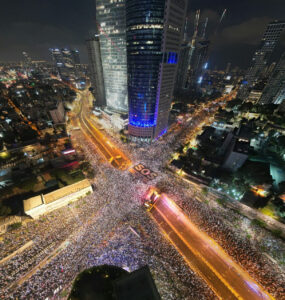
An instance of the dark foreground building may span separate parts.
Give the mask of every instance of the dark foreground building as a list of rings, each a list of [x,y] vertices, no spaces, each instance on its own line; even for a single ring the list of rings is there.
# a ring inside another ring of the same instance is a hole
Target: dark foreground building
[[[167,131],[169,114],[176,74],[177,64],[179,59],[178,55],[183,34],[183,30],[187,8],[187,0],[126,0],[127,43],[128,83],[129,119],[129,135],[135,140],[139,140],[150,141],[157,138]]]
[[[74,282],[72,290],[68,299],[71,300],[87,300],[91,299],[110,300],[159,300],[161,299],[156,287],[148,266],[143,267],[133,272],[129,273],[123,269],[115,266],[104,265],[91,268],[84,271],[77,276]]]

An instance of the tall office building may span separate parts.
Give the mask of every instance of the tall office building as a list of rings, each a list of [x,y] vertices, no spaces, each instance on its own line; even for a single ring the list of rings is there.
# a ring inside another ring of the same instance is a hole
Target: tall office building
[[[190,30],[190,21],[188,17],[186,17],[184,29],[184,33],[183,42],[181,45],[179,55],[179,59],[178,63],[176,80],[175,87],[176,90],[181,90],[186,88],[187,86],[187,81],[188,75],[191,59],[193,52],[193,39],[191,43]]]
[[[186,89],[187,87],[188,79],[188,75],[191,58],[191,44],[192,43],[188,42],[182,44],[180,49],[178,65],[177,72],[175,88],[178,90]]]
[[[62,54],[60,49],[56,48],[51,48],[53,49],[49,49],[52,57],[52,59],[54,63],[57,68],[62,67],[64,63],[63,64],[63,59]]]
[[[201,83],[204,73],[208,66],[207,62],[210,42],[206,38],[206,31],[208,23],[208,17],[203,21],[199,22],[200,18],[200,10],[197,10],[196,13],[194,25],[194,31],[192,41],[182,45],[180,53],[180,60],[178,66],[177,76],[176,81],[176,89],[187,89],[191,86],[195,86]]]
[[[247,84],[246,90],[253,87],[255,83],[257,83],[260,78],[263,74],[268,64],[270,57],[272,53],[275,49],[280,39],[281,34],[285,27],[285,22],[277,21],[269,23],[264,34],[259,48],[255,53],[252,60],[252,65],[249,70],[246,76]],[[243,98],[247,97],[247,92],[243,93]]]
[[[281,104],[285,98],[285,54],[284,52],[280,60],[276,66],[269,79],[267,84],[264,89],[261,97],[259,101],[260,104],[271,104],[269,103],[277,104]]]
[[[183,43],[187,42],[191,40],[191,34],[190,36],[191,28],[191,24],[190,17],[186,17],[185,22],[184,28]]]
[[[79,65],[80,63],[80,58],[79,51],[76,49],[72,50],[71,49],[72,58],[74,65]]]
[[[106,106],[105,90],[103,74],[100,45],[99,35],[95,35],[95,36],[87,40],[86,43],[88,52],[89,66],[92,88],[94,89],[95,101],[96,99],[95,105],[98,106]]]
[[[195,49],[191,59],[191,63],[189,80],[190,80],[189,84],[192,85],[199,84],[202,82],[203,76],[208,67],[208,62],[207,62],[210,43],[210,41],[203,38],[204,39],[197,40]]]
[[[30,67],[32,63],[32,59],[30,57],[27,52],[22,52],[22,53],[24,57],[24,64],[29,67]]]
[[[187,0],[126,0],[127,40],[128,82],[129,112],[129,135],[136,139],[150,141],[158,137],[167,131],[169,114],[175,79],[178,59],[178,55],[183,34],[183,30],[187,5]]]
[[[67,81],[74,80],[75,76],[75,64],[73,55],[71,50],[66,48],[61,49],[55,48],[51,49],[50,48],[51,56],[56,68],[61,79]]]
[[[118,111],[126,112],[128,107],[127,92],[127,70],[126,47],[126,27],[125,4],[125,0],[96,0],[96,18],[100,36],[101,58],[102,58],[103,72],[105,87],[105,92],[107,104],[108,107]]]
[[[225,74],[228,75],[230,72],[231,68],[231,64],[232,63],[228,62],[225,70]]]
[[[33,66],[32,60],[28,54],[27,52],[22,52],[22,53],[24,57],[23,66],[26,72],[26,73],[30,75],[31,69]]]
[[[64,66],[67,68],[72,68],[74,67],[74,63],[72,51],[66,48],[62,49],[61,50]]]

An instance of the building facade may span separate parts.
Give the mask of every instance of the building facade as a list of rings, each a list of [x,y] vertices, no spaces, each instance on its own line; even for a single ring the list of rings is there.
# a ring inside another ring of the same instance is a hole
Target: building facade
[[[64,187],[47,194],[43,195],[36,196],[25,200],[23,200],[23,205],[25,214],[31,216],[34,220],[40,216],[67,205],[71,202],[75,201],[93,192],[92,186],[87,179],[83,180],[75,183]]]
[[[100,42],[99,37],[100,36],[96,35],[95,36],[87,40],[86,43],[88,52],[89,66],[91,82],[92,87],[94,90],[95,101],[95,105],[100,107],[105,106],[106,106],[105,87],[104,83],[103,70],[101,57]]]
[[[190,64],[191,56],[191,43],[183,43],[181,46],[179,57],[179,58],[176,81],[175,89],[180,90],[185,89],[187,88],[188,74]]]
[[[80,63],[80,58],[79,51],[76,49],[72,50],[71,51],[73,62],[75,65],[79,65]]]
[[[280,60],[276,66],[275,69],[269,79],[267,85],[266,85],[259,102],[261,104],[271,104],[269,103],[277,104],[281,104],[285,98],[285,54],[284,52]]]
[[[55,106],[50,109],[49,112],[53,121],[54,124],[60,124],[65,122],[65,111],[64,106],[62,101],[58,101]]]
[[[210,43],[210,42],[211,41],[202,39],[198,41],[197,40],[193,55],[191,59],[191,63],[189,75],[189,85],[194,85],[202,83],[203,76],[208,67],[208,63],[207,62]]]
[[[126,21],[125,0],[119,0],[115,1],[111,0],[96,0],[96,16],[97,24],[100,36],[100,43],[105,89],[106,102],[108,107],[114,110],[122,112],[126,112],[128,108],[127,87],[127,69],[126,46]]]
[[[50,51],[54,65],[58,73],[62,80],[67,81],[71,81],[75,79],[76,75],[75,65],[79,60],[79,54],[78,50],[71,50],[67,48],[61,48],[63,49],[55,48],[51,48]]]
[[[158,137],[167,131],[170,106],[175,82],[179,52],[182,39],[187,4],[185,0],[145,0],[141,1],[137,0],[126,0],[127,40],[128,84],[129,110],[129,124],[128,126],[129,134],[133,139],[146,140],[152,140]]]
[[[265,73],[268,65],[269,60],[278,43],[280,39],[281,34],[285,27],[285,22],[279,21],[275,21],[270,23],[269,23],[264,34],[260,44],[259,49],[255,53],[252,59],[252,63],[250,68],[246,76],[247,84],[240,90],[239,95],[240,98],[245,99],[248,95],[250,90],[258,81]]]

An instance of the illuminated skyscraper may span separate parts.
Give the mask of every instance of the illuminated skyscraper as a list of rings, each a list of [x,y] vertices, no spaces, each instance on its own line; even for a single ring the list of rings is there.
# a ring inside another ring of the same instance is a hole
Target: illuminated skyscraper
[[[64,63],[63,61],[63,57],[60,49],[56,48],[52,48],[54,49],[49,49],[52,57],[52,59],[54,63],[57,68],[63,67]]]
[[[95,36],[91,38],[86,41],[88,53],[89,63],[90,74],[92,87],[94,89],[95,101],[96,99],[95,105],[98,106],[106,106],[105,91],[103,73],[101,55],[100,46],[100,42],[99,37],[100,36],[96,35]]]
[[[259,77],[266,67],[269,59],[276,46],[280,39],[281,34],[285,27],[285,22],[280,22],[276,21],[268,24],[267,28],[262,39],[260,47],[255,53],[253,57],[252,66],[248,72],[247,77],[248,85],[251,86],[259,79]]]
[[[200,84],[202,80],[204,73],[204,69],[205,71],[208,67],[208,61],[207,63],[208,54],[210,43],[210,41],[206,40],[199,40],[201,41],[197,41],[195,49],[193,55],[191,59],[190,78],[190,84],[196,84],[196,83]]]
[[[250,88],[252,88],[258,81],[263,74],[266,69],[268,62],[280,39],[281,34],[285,27],[285,22],[277,21],[269,23],[263,36],[259,49],[255,53],[252,60],[252,64],[246,76],[247,85],[243,87],[239,93],[239,97],[244,99],[248,96]]]
[[[50,50],[53,61],[58,72],[62,80],[69,81],[75,78],[75,64],[73,55],[71,50],[66,48],[61,49],[55,48],[51,49]]]
[[[74,67],[74,63],[73,58],[72,51],[66,48],[62,49],[61,50],[61,51],[63,59],[64,64],[66,68],[72,68]]]
[[[80,60],[79,51],[76,49],[72,50],[71,51],[73,62],[75,65],[79,65],[80,64]]]
[[[180,58],[178,66],[177,76],[176,81],[176,88],[179,90],[183,89],[187,89],[191,86],[196,86],[196,84],[201,84],[203,76],[208,66],[207,60],[210,42],[206,38],[206,31],[208,23],[208,18],[201,22],[199,22],[200,18],[200,10],[197,9],[194,24],[194,32],[192,38],[192,40],[182,44],[180,52]]]
[[[100,36],[101,58],[102,58],[103,72],[105,87],[105,91],[107,106],[118,111],[126,112],[128,107],[127,94],[127,70],[126,47],[126,27],[125,4],[125,0],[96,0],[96,18]]]
[[[177,90],[186,89],[188,81],[188,75],[190,64],[192,51],[191,50],[191,43],[189,42],[187,43],[183,43],[181,46],[179,57],[179,58],[176,81],[175,87]]]
[[[285,53],[284,53],[275,68],[275,69],[269,79],[267,85],[266,85],[259,102],[261,104],[269,104],[271,103],[276,104],[280,104],[284,101],[285,97]]]
[[[178,55],[183,34],[183,30],[187,5],[187,0],[126,0],[127,40],[128,80],[129,114],[129,133],[134,139],[147,140],[155,139],[167,131],[170,106],[172,98],[178,60]]]
[[[33,66],[32,60],[31,59],[27,52],[22,52],[23,56],[24,56],[24,60],[23,65],[27,74],[30,74],[32,66]]]
[[[31,66],[32,62],[31,58],[30,57],[27,52],[22,52],[22,53],[24,57],[24,64],[28,66],[29,68]]]

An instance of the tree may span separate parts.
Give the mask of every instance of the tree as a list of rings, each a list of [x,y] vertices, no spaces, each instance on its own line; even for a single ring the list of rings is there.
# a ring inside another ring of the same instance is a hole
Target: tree
[[[279,191],[281,194],[285,193],[285,181],[281,182],[280,182],[278,186],[279,187]]]
[[[206,196],[208,195],[208,188],[204,187],[202,189],[202,194]]]
[[[34,187],[37,182],[36,178],[32,178],[27,180],[26,180],[18,185],[19,187],[20,188],[24,190],[29,191],[33,190]]]
[[[10,214],[11,214],[12,211],[10,207],[0,204],[0,216],[6,216]]]
[[[247,161],[242,168],[239,169],[234,178],[236,184],[238,185],[245,184],[248,186],[254,185],[271,184],[273,183],[273,180],[270,174],[270,168],[268,164],[263,163],[259,162]]]
[[[95,171],[91,168],[89,168],[87,172],[87,175],[88,179],[93,179],[95,175]]]
[[[231,109],[237,107],[241,106],[243,101],[241,99],[237,98],[227,103],[227,108]]]
[[[253,103],[249,102],[246,102],[242,104],[240,108],[240,111],[244,112],[248,112],[251,111],[252,107],[253,109]]]

